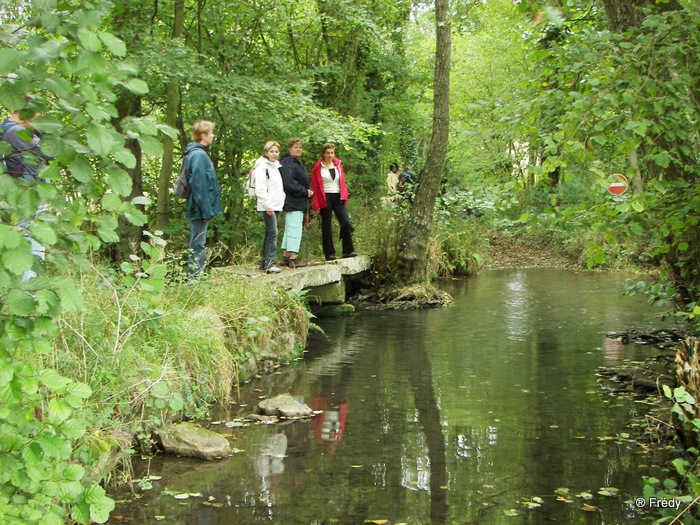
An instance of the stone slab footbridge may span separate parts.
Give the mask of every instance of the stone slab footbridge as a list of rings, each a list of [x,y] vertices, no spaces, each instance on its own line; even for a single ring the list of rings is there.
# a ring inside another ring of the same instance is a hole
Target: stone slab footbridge
[[[306,297],[315,315],[338,315],[350,312],[355,309],[345,301],[352,288],[352,283],[357,281],[369,272],[371,265],[371,258],[365,254],[350,258],[342,258],[327,262],[311,263],[307,267],[291,269],[283,267],[281,272],[276,274],[267,274],[254,267],[248,266],[231,266],[212,269],[213,274],[218,278],[224,278],[228,274],[240,275],[252,280],[260,279],[273,283],[281,288],[289,290],[306,291]]]

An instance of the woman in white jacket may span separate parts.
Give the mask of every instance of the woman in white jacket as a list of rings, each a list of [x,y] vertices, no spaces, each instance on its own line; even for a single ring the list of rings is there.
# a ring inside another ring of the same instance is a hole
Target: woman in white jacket
[[[282,178],[278,168],[282,165],[277,161],[281,150],[279,144],[274,141],[269,141],[265,144],[263,155],[257,159],[254,169],[255,185],[255,192],[257,200],[257,209],[261,214],[264,221],[266,230],[262,248],[262,257],[260,263],[260,269],[269,273],[277,273],[281,271],[276,265],[278,223],[279,213],[284,207],[285,197]]]

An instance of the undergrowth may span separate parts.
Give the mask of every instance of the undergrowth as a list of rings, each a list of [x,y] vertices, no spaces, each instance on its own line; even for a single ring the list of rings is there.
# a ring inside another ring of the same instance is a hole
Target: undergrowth
[[[301,295],[275,289],[261,281],[251,281],[235,274],[214,274],[193,285],[186,284],[174,260],[167,255],[164,242],[152,235],[152,243],[142,243],[144,258],[134,256],[118,270],[96,263],[84,270],[71,269],[71,277],[82,293],[85,308],[67,313],[59,320],[59,331],[48,354],[37,357],[42,366],[55,369],[63,376],[86,383],[94,394],[86,400],[84,410],[94,429],[118,428],[142,439],[146,444],[153,429],[176,418],[191,418],[206,415],[212,403],[226,403],[237,388],[240,380],[256,372],[260,359],[288,360],[300,353],[305,342],[310,320]]]

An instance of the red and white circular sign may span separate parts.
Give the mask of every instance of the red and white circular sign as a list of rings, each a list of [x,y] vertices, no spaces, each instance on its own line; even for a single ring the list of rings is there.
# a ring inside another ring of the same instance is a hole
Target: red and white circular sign
[[[607,188],[610,193],[614,195],[620,195],[626,192],[628,188],[628,179],[624,175],[620,174],[613,174],[616,178]]]

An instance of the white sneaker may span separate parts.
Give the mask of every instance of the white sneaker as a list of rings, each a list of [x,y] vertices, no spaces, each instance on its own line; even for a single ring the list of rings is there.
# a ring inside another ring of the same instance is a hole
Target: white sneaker
[[[273,266],[268,267],[266,271],[268,273],[280,273],[281,271],[282,270],[275,265],[271,265]]]

